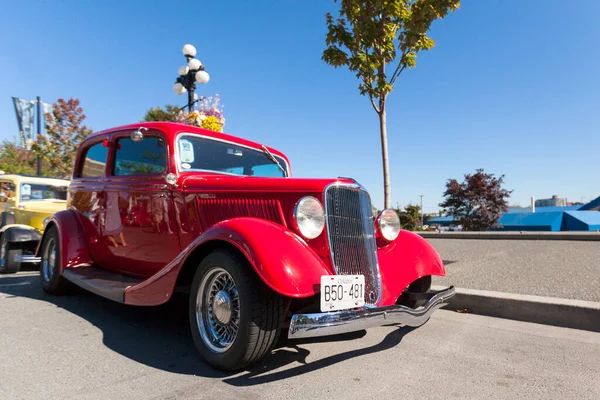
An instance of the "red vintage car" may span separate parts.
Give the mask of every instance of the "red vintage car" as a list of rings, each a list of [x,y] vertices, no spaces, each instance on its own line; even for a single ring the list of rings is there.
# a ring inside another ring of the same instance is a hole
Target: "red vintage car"
[[[37,255],[41,258],[41,286],[46,292],[57,295],[67,292],[72,284],[126,305],[153,306],[168,302],[176,290],[189,291],[189,319],[195,346],[206,361],[219,369],[238,370],[258,361],[272,349],[281,331],[286,329],[289,338],[305,338],[344,333],[390,323],[420,326],[455,294],[453,286],[438,292],[430,291],[431,275],[445,276],[444,264],[432,246],[418,235],[400,229],[399,216],[391,209],[382,210],[374,219],[369,193],[358,183],[349,178],[323,179],[292,178],[289,159],[278,150],[243,139],[191,126],[164,122],[147,122],[96,132],[84,140],[78,151],[68,195],[68,209],[55,214],[47,224]]]

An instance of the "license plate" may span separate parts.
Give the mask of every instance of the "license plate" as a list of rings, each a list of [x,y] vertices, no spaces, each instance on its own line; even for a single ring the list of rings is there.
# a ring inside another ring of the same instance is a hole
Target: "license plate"
[[[349,309],[365,305],[364,297],[365,287],[364,275],[326,275],[321,277],[321,303],[320,307],[322,312]]]

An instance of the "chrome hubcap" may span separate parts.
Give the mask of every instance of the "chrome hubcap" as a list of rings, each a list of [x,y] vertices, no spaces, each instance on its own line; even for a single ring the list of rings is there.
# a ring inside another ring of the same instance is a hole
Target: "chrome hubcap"
[[[229,295],[226,291],[222,290],[218,292],[213,301],[213,308],[215,316],[218,322],[225,325],[229,323],[231,319],[232,313],[232,306],[231,299]]]
[[[42,269],[43,277],[45,281],[50,281],[54,275],[54,271],[56,259],[56,248],[54,238],[51,238],[48,242],[43,252],[42,263]]]
[[[239,294],[233,277],[223,268],[216,267],[206,273],[200,285],[196,299],[196,320],[199,332],[203,341],[210,350],[216,353],[222,353],[228,350],[233,344],[238,334],[240,318]]]

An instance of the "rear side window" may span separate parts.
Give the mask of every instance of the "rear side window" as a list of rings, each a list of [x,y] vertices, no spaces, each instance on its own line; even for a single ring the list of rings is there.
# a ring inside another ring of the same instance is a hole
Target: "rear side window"
[[[164,139],[158,137],[146,136],[141,142],[133,142],[129,137],[117,139],[116,151],[112,171],[115,176],[137,175],[144,174],[158,174],[163,173],[166,169],[166,148]]]
[[[100,142],[91,146],[85,153],[85,157],[83,161],[79,177],[87,178],[100,177],[104,175],[106,163],[108,152],[108,148],[104,146],[102,142]]]

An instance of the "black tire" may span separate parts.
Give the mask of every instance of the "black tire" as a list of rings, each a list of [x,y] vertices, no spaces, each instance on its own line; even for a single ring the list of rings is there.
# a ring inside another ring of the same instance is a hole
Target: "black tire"
[[[285,314],[284,307],[284,299],[265,285],[244,258],[226,250],[216,250],[203,259],[195,274],[190,291],[189,316],[192,336],[197,350],[208,363],[221,370],[234,371],[250,366],[258,361],[271,351],[278,338]],[[221,292],[226,292],[231,305],[230,320],[221,321],[216,305]],[[219,329],[230,329],[220,336],[226,338],[229,331],[235,330],[235,321],[237,321],[237,330],[234,337],[231,341],[215,339],[214,330]],[[235,288],[228,291],[228,281],[231,277]],[[212,302],[206,299],[212,292],[214,296]],[[214,288],[218,288],[220,283],[224,287],[216,293]],[[200,311],[197,313],[197,299]]]
[[[62,276],[59,271],[59,266],[61,261],[60,256],[60,244],[58,232],[55,226],[51,226],[45,233],[40,250],[41,261],[40,266],[40,278],[42,289],[46,292],[53,295],[61,295],[68,294],[72,284]]]
[[[22,255],[23,250],[20,246],[20,243],[11,243],[6,240],[6,235],[2,235],[0,238],[0,274],[10,274],[19,272],[21,264],[20,262],[15,262],[13,258],[17,255]]]
[[[425,276],[416,280],[409,285],[405,292],[416,293],[424,293],[428,292],[431,287],[431,276]],[[402,305],[412,308],[416,308],[421,306],[425,304],[428,300],[413,300],[407,299],[400,297],[396,303]]]

